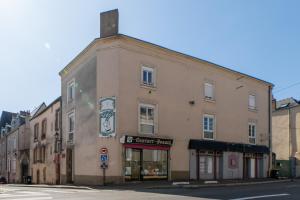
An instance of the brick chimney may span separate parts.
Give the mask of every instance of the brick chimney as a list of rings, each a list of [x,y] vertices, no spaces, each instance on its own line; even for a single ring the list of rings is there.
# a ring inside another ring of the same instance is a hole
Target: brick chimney
[[[114,9],[116,10],[112,10],[105,12],[100,13],[100,37],[103,38],[111,36],[116,35],[118,34],[118,30],[119,18],[118,9]]]

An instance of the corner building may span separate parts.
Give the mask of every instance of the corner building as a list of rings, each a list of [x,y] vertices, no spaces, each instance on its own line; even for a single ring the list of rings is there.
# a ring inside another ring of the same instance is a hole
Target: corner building
[[[103,171],[100,167],[100,148],[108,148],[108,167],[106,171],[106,182],[111,183],[118,183],[135,180],[200,180],[223,179],[259,178],[266,177],[270,166],[269,162],[271,123],[271,98],[272,84],[267,82],[194,57],[190,56],[150,43],[118,33],[118,14],[116,10],[101,14],[101,18],[108,21],[101,25],[101,36],[93,41],[60,72],[62,97],[62,125],[63,143],[61,159],[61,183],[87,184],[92,185],[102,184]]]

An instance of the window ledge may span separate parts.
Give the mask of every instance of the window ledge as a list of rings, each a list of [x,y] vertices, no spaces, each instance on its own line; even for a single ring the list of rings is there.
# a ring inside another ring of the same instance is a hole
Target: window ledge
[[[204,100],[205,101],[211,103],[216,103],[216,100],[214,99],[209,98],[205,97]]]
[[[248,106],[248,111],[252,112],[256,112],[254,113],[258,112],[257,108],[249,108]]]
[[[153,133],[145,133],[139,132],[138,135],[145,136],[155,136],[157,134]]]
[[[156,90],[157,89],[155,85],[151,86],[152,85],[147,85],[142,83],[141,82],[140,87],[146,89]]]
[[[207,138],[203,137],[204,140],[211,140],[212,141],[216,139],[214,138]]]

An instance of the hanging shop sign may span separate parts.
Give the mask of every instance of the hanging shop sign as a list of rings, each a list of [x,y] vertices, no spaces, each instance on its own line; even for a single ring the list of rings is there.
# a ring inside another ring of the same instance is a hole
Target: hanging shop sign
[[[133,136],[125,136],[125,140],[124,143],[127,144],[139,144],[144,145],[161,146],[165,146],[169,147],[172,146],[173,142],[173,140],[172,139],[156,138],[145,137]]]
[[[99,136],[102,137],[112,137],[116,135],[116,114],[115,101],[115,97],[110,97],[106,98],[101,98],[99,103],[100,105],[100,131]]]

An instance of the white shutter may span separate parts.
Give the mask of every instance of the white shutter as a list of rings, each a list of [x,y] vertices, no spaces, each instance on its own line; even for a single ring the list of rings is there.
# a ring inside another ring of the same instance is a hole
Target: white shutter
[[[256,105],[255,99],[255,95],[249,95],[249,108],[251,109],[255,109]]]
[[[213,99],[213,85],[209,83],[205,83],[205,98]]]

